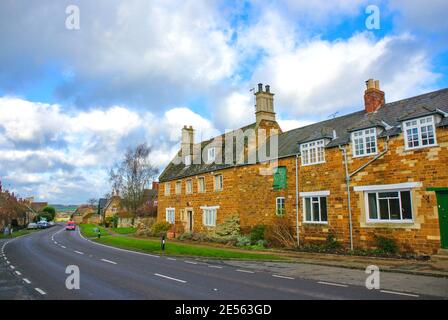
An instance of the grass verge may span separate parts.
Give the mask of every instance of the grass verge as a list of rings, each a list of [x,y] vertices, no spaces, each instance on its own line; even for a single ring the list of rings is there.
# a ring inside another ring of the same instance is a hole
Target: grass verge
[[[136,232],[136,228],[130,227],[122,227],[120,228],[111,228],[111,229],[114,233],[123,234],[132,234]]]
[[[271,254],[248,252],[241,250],[237,250],[209,247],[203,245],[198,245],[178,243],[171,242],[167,240],[164,253],[168,255],[187,256],[192,256],[208,258],[227,259],[271,261],[277,261],[288,260],[284,257]],[[160,241],[156,240],[125,237],[111,235],[101,236],[101,239],[96,239],[97,242],[108,245],[125,249],[161,254],[162,253]],[[96,234],[91,230],[98,226],[92,225],[79,225],[84,236],[91,237],[96,237]]]
[[[96,227],[97,228],[101,231],[101,236],[108,236],[109,234],[109,232],[104,228],[94,224],[81,224],[77,227],[79,227],[82,234],[87,237],[97,237],[97,233],[94,231]]]
[[[9,239],[14,238],[31,233],[36,232],[41,230],[37,229],[30,229],[32,230],[24,229],[20,229],[22,230],[14,231],[12,235],[9,235],[5,236],[4,234],[0,234],[0,239]]]

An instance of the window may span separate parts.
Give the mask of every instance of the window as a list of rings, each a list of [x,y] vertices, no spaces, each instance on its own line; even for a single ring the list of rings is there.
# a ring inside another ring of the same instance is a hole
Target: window
[[[205,178],[203,177],[199,177],[198,180],[198,192],[200,193],[204,193],[205,191]]]
[[[185,166],[190,166],[191,164],[191,155],[187,155],[186,157],[185,155]]]
[[[186,192],[187,194],[191,194],[192,192],[192,181],[193,180],[190,179],[186,180]]]
[[[281,189],[285,189],[286,187],[286,167],[276,167],[274,171],[274,176],[273,189],[277,189],[275,190]]]
[[[324,140],[317,140],[319,141],[315,141],[307,143],[301,144],[300,148],[301,152],[302,165],[309,165],[321,163],[325,162],[324,149]]]
[[[173,208],[166,208],[166,221],[172,224],[176,223],[175,222],[175,209]]]
[[[276,214],[281,216],[282,215],[285,213],[285,198],[283,197],[277,197],[276,200]]]
[[[179,195],[180,194],[181,194],[182,185],[181,181],[177,181],[175,187],[175,193]]]
[[[357,131],[352,133],[352,139],[354,151],[353,154],[356,157],[363,156],[372,155],[377,153],[377,145],[376,132],[376,128],[364,129],[366,130]]]
[[[203,211],[203,225],[205,226],[209,226],[213,227],[216,226],[217,210],[220,207],[201,207],[201,208]]]
[[[169,196],[170,194],[170,183],[165,183],[165,196]]]
[[[303,197],[303,202],[304,222],[313,223],[328,223],[327,206],[327,196],[321,196],[315,195],[317,196],[307,196]]]
[[[208,162],[213,162],[215,159],[216,154],[215,153],[215,147],[212,147],[208,149]]]
[[[424,118],[410,120],[404,122],[404,128],[406,148],[410,149],[428,146],[432,146],[436,144],[434,120],[434,116],[424,117]]]
[[[412,211],[411,192],[407,190],[394,191],[365,192],[367,212],[367,220],[374,222],[400,221],[401,222],[412,221]]]
[[[219,174],[214,176],[215,186],[214,184],[215,188],[215,191],[219,191],[223,189],[223,178],[222,174]]]

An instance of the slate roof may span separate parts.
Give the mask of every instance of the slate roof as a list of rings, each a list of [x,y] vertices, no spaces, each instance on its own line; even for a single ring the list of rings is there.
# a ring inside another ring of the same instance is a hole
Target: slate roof
[[[350,143],[350,135],[352,131],[359,130],[371,127],[381,127],[383,130],[379,136],[382,137],[398,135],[401,133],[401,121],[409,119],[437,113],[445,115],[448,113],[448,88],[405,99],[386,104],[374,113],[367,113],[363,110],[295,129],[282,133],[278,137],[278,143],[279,147],[278,154],[279,158],[295,155],[299,152],[299,144],[325,138],[331,141],[326,146],[326,148],[338,147],[340,145],[344,145]],[[234,166],[234,164],[193,164],[186,167],[183,163],[175,165],[172,161],[165,169],[159,177],[159,181],[163,182]],[[448,117],[446,117],[436,126],[448,126]],[[201,149],[208,144],[211,140],[201,142]],[[244,130],[250,127],[254,127],[255,123],[240,129]]]
[[[98,206],[99,210],[105,209],[104,208],[106,207],[108,200],[107,198],[101,198],[100,197]]]

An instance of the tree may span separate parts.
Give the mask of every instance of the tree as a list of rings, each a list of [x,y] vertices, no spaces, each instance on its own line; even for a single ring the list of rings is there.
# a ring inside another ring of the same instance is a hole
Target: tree
[[[123,207],[135,216],[138,212],[139,208],[144,204],[144,190],[155,177],[158,171],[152,164],[149,158],[151,150],[145,142],[133,148],[128,149],[122,161],[109,171],[109,175],[112,188],[112,195],[121,195]]]
[[[40,215],[47,218],[47,222],[48,221],[51,221],[55,219],[56,213],[55,208],[50,206],[47,206],[42,209],[42,211],[43,215]],[[48,218],[49,218],[51,219],[48,220]]]
[[[94,198],[90,198],[88,201],[88,204],[94,208],[94,209],[96,208],[98,203],[98,199]]]

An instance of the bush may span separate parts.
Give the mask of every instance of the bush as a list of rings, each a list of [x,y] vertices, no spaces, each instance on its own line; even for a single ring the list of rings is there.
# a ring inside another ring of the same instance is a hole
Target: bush
[[[397,253],[398,250],[396,242],[394,239],[376,235],[374,236],[376,248],[381,251],[388,254],[393,254]]]
[[[294,229],[289,219],[283,216],[279,216],[274,218],[272,225],[267,228],[265,236],[266,240],[272,245],[276,246],[289,247],[295,247],[296,243]]]
[[[236,246],[240,247],[249,246],[250,246],[251,242],[251,239],[247,236],[238,236],[237,239]]]
[[[325,247],[328,251],[332,251],[337,250],[342,248],[342,247],[341,243],[336,240],[334,235],[331,233],[329,234],[328,235],[326,241],[324,245]]]
[[[265,240],[265,234],[266,226],[264,225],[255,225],[251,230],[250,235],[250,239],[252,244],[255,244],[261,240]]]
[[[181,234],[178,238],[178,240],[182,240],[180,241],[187,240],[191,240],[193,237],[193,233],[189,232],[188,232]]]
[[[118,216],[116,215],[108,217],[107,216],[105,226],[108,227],[117,228],[118,226]]]
[[[152,225],[151,231],[154,236],[160,236],[165,235],[167,231],[169,231],[172,227],[172,226],[169,222],[165,221],[159,221],[161,222],[157,222]]]
[[[218,242],[222,243],[236,240],[240,233],[240,221],[238,215],[234,215],[227,218],[212,231],[209,236],[212,241]]]

